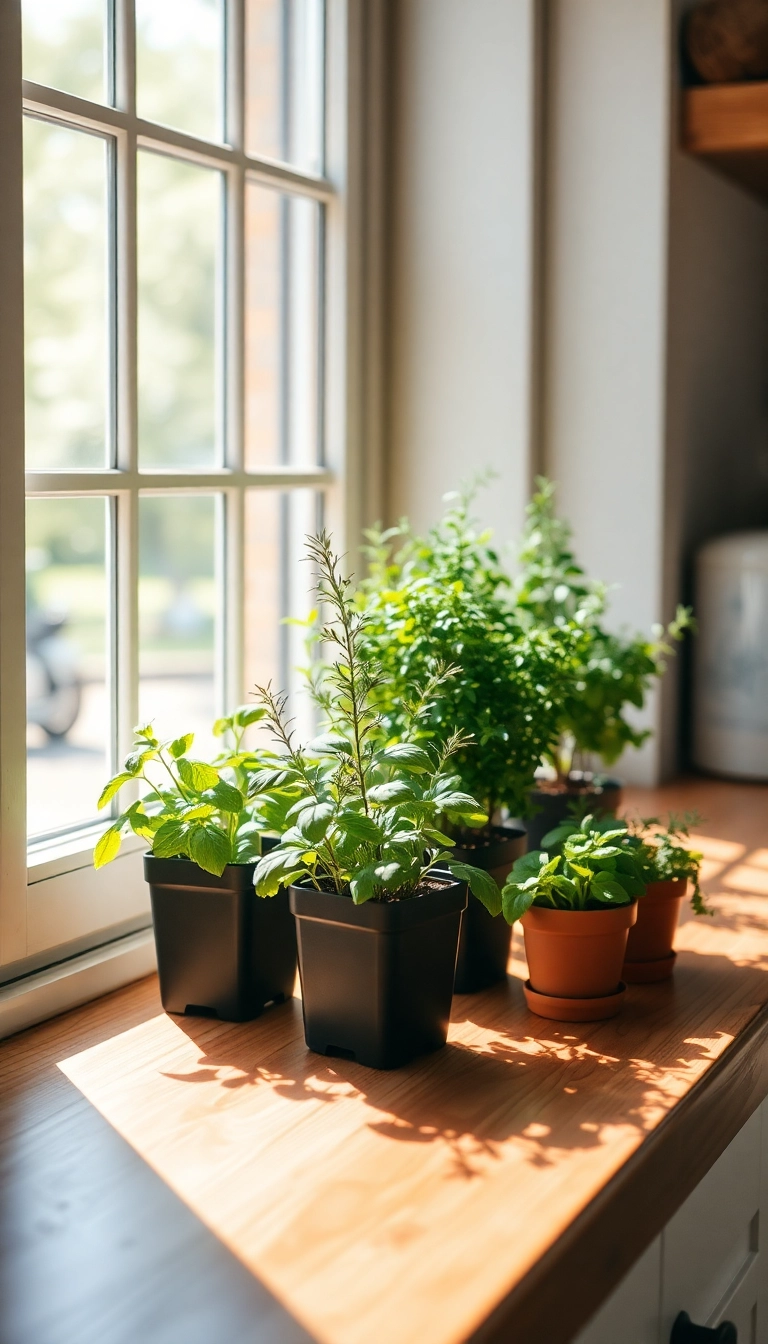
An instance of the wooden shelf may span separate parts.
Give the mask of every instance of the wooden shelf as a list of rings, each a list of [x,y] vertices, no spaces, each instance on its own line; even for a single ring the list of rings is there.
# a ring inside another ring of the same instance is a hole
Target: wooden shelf
[[[768,199],[768,81],[761,81],[690,88],[683,92],[681,140],[685,150],[706,160],[723,173],[763,199]]]
[[[298,999],[244,1025],[162,1015],[151,979],[0,1044],[0,1241],[7,1251],[0,1305],[0,1338],[107,1344],[189,1338],[181,1315],[177,1331],[125,1325],[146,1307],[149,1280],[153,1315],[195,1293],[212,1249],[188,1250],[190,1229],[176,1231],[176,1252],[168,1265],[169,1220],[143,1192],[149,1175],[222,1251],[226,1247],[261,1295],[248,1331],[231,1329],[231,1302],[219,1268],[211,1302],[220,1322],[215,1336],[279,1344],[466,1344],[566,1344],[676,1211],[768,1092],[768,788],[697,781],[652,792],[628,791],[632,814],[697,808],[708,820],[697,833],[707,858],[706,887],[718,911],[716,919],[684,919],[674,982],[629,989],[624,1013],[612,1022],[568,1025],[540,1020],[526,1011],[521,982],[527,972],[516,934],[508,985],[456,999],[447,1049],[388,1074],[306,1051]],[[45,1308],[47,1320],[98,1321],[99,1332],[46,1333],[22,1326]],[[108,1309],[93,1280],[113,1256],[108,1303],[114,1330],[97,1313]],[[130,1236],[124,1231],[124,1205],[133,1198]]]

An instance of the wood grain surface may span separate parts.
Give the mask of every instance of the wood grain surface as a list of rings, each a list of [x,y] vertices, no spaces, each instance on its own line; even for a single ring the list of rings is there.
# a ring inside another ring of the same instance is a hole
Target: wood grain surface
[[[75,1206],[97,1188],[107,1241],[118,1234],[107,1219],[110,1198],[119,1216],[134,1187],[146,1189],[146,1236],[157,1251],[171,1226],[167,1294],[196,1293],[204,1272],[225,1323],[230,1291],[215,1284],[230,1274],[248,1298],[232,1264],[210,1269],[224,1246],[251,1272],[254,1294],[252,1334],[136,1333],[146,1341],[249,1338],[266,1341],[311,1339],[328,1344],[433,1344],[514,1339],[516,1344],[566,1344],[676,1209],[768,1090],[768,788],[693,781],[653,793],[629,791],[626,811],[695,806],[708,818],[696,840],[707,856],[705,882],[718,911],[715,920],[684,918],[675,977],[669,984],[630,987],[623,1016],[609,1023],[562,1025],[533,1017],[524,1007],[522,941],[515,935],[508,985],[456,1000],[447,1048],[394,1073],[377,1073],[348,1062],[309,1055],[303,1043],[299,1000],[271,1011],[254,1023],[233,1025],[160,1014],[152,980],[0,1044],[1,1154],[14,1197],[0,1196],[0,1236],[4,1247],[14,1239],[19,1201],[42,1197],[27,1155],[30,1131],[43,1156],[62,1144],[71,1150],[67,1171]],[[31,1310],[17,1275],[0,1280],[1,1344],[58,1344],[68,1336],[3,1332],[10,1286],[18,1322]],[[26,1230],[25,1269],[30,1286],[51,1253],[48,1232]],[[199,1241],[186,1266],[173,1223],[191,1212]],[[63,1264],[81,1236],[85,1207],[68,1219]],[[126,1257],[112,1297],[141,1291]],[[71,1283],[71,1295],[86,1320],[89,1283]],[[72,1341],[130,1339],[107,1331],[71,1336]],[[156,1310],[173,1315],[154,1283]],[[109,1157],[105,1134],[120,1148],[121,1160]],[[88,1135],[99,1129],[93,1170]]]
[[[681,144],[686,151],[703,157],[717,169],[760,197],[768,197],[768,81],[691,88],[683,91],[681,110]]]

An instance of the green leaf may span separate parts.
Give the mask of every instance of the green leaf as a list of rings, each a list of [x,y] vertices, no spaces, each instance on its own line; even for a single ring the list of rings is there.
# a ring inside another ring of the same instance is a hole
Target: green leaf
[[[536,892],[535,884],[526,890],[520,884],[507,882],[501,893],[502,901],[502,912],[506,921],[511,925],[521,918],[532,907]]]
[[[183,821],[172,819],[162,823],[155,834],[152,849],[153,854],[159,858],[170,858],[188,854],[189,829]]]
[[[231,859],[231,848],[227,835],[215,826],[201,825],[192,830],[189,847],[191,859],[205,871],[220,876]]]
[[[250,798],[268,790],[279,787],[288,781],[296,778],[295,770],[282,767],[276,768],[266,768],[256,771],[251,777],[248,790]]]
[[[490,914],[494,916],[500,914],[502,909],[501,894],[498,885],[489,872],[470,865],[451,860],[446,864],[455,877],[468,883],[471,892],[483,904]]]
[[[183,808],[180,813],[180,817],[186,822],[194,820],[206,819],[214,815],[217,810],[213,804],[208,802],[202,802]]]
[[[155,748],[147,748],[130,753],[125,759],[124,765],[125,771],[129,773],[131,777],[135,777],[139,775],[147,761],[157,758],[158,752]]]
[[[130,782],[134,777],[132,773],[125,771],[120,773],[111,779],[104,788],[98,800],[97,807],[100,810],[109,803],[112,799],[119,791],[125,783]]]
[[[548,832],[542,839],[542,848],[547,850],[557,847],[580,829],[572,822],[563,822]]]
[[[230,814],[236,814],[242,811],[245,805],[245,799],[240,790],[226,781],[220,779],[214,787],[206,790],[204,796],[217,808],[221,811]]]
[[[395,780],[372,786],[368,791],[368,797],[371,802],[377,804],[386,804],[413,799],[415,795],[411,787],[404,781]]]
[[[364,903],[376,894],[377,888],[375,865],[370,863],[356,872],[350,883],[350,889],[354,903],[358,905]]]
[[[232,717],[236,725],[241,728],[244,728],[262,720],[266,714],[266,709],[258,705],[242,705],[235,710]]]
[[[455,839],[430,826],[425,826],[423,833],[426,839],[432,843],[451,848],[455,847],[456,843]]]
[[[569,906],[576,907],[579,899],[579,891],[575,884],[566,877],[562,875],[555,875],[551,881],[551,886],[558,894],[562,896]]]
[[[335,808],[332,802],[314,802],[310,800],[305,803],[297,813],[295,819],[296,826],[307,840],[314,844],[322,840],[325,836],[330,821],[334,814]]]
[[[412,770],[417,773],[425,771],[434,772],[435,764],[425,750],[412,743],[401,742],[390,744],[377,754],[377,759],[396,763],[399,767]]]
[[[186,754],[194,741],[194,733],[187,733],[171,742],[168,749],[172,757],[177,760]]]
[[[646,890],[646,884],[639,878],[633,874],[621,872],[615,876],[617,881],[624,889],[630,897],[638,898],[644,895]]]
[[[153,733],[153,724],[151,722],[143,726],[138,726],[134,728],[134,737],[139,738],[145,741],[150,745],[154,747],[160,746]]]
[[[370,816],[348,809],[341,812],[336,818],[335,825],[339,832],[349,837],[356,843],[380,843],[384,834],[381,827]]]
[[[540,871],[543,852],[539,850],[530,851],[516,859],[511,870],[510,878],[516,882],[521,881],[533,876],[538,876]]]
[[[213,724],[212,733],[214,737],[222,737],[233,727],[232,716],[218,718]]]
[[[568,864],[567,864],[569,871],[575,872],[579,876],[586,879],[592,878],[595,875],[593,870],[586,866],[577,864],[572,860],[568,860]]]
[[[342,734],[335,732],[328,732],[314,738],[309,745],[309,752],[316,755],[339,754],[350,756],[354,753],[351,743]]]
[[[258,799],[256,804],[257,814],[263,821],[263,829],[281,833],[286,829],[287,813],[293,801],[291,795],[268,796]]]
[[[604,903],[618,905],[629,904],[630,897],[615,875],[605,872],[599,872],[594,875],[590,887],[590,896]]]
[[[254,872],[254,885],[258,896],[274,896],[283,885],[288,885],[307,870],[301,862],[300,856],[295,849],[288,849],[278,846],[260,859]]]
[[[219,781],[219,772],[212,766],[203,762],[181,758],[178,762],[178,771],[183,782],[189,787],[199,792],[203,792],[214,787]]]
[[[99,839],[94,849],[93,862],[97,869],[112,861],[118,854],[121,844],[121,835],[120,828],[114,826],[107,829]]]

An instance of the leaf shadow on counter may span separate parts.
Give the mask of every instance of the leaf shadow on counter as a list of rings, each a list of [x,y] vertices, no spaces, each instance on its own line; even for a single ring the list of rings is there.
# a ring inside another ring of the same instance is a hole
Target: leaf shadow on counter
[[[268,1087],[289,1100],[335,1106],[362,1102],[371,1112],[367,1127],[389,1142],[444,1146],[451,1154],[451,1174],[468,1178],[482,1174],[500,1158],[502,1146],[513,1140],[524,1161],[543,1168],[557,1162],[564,1151],[596,1148],[623,1130],[630,1142],[648,1132],[724,1051],[736,1033],[768,999],[768,983],[763,964],[737,965],[723,956],[683,952],[674,979],[662,985],[630,987],[622,1016],[606,1023],[566,1024],[538,1018],[526,1010],[519,980],[510,976],[506,983],[477,995],[455,998],[448,1046],[393,1072],[374,1071],[350,1061],[316,1055],[295,1039],[266,1050],[266,1017],[250,1024],[226,1024],[191,1018],[173,1019],[202,1052],[197,1071],[171,1076],[187,1083],[219,1081],[222,1088]],[[301,1016],[299,1001],[274,1011]],[[719,983],[713,1003],[713,976]]]

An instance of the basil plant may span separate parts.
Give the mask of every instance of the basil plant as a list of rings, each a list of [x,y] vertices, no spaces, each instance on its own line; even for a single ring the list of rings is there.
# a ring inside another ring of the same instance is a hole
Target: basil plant
[[[148,841],[155,858],[186,857],[217,877],[228,864],[249,864],[261,855],[261,833],[270,828],[271,818],[268,799],[262,807],[248,795],[249,781],[259,760],[242,745],[246,727],[264,717],[264,710],[256,706],[244,706],[214,724],[214,735],[225,740],[225,748],[213,764],[189,756],[195,735],[189,733],[163,743],[155,737],[152,725],[135,728],[135,741],[122,770],[107,783],[97,803],[101,811],[123,790],[132,785],[133,800],[113,819],[94,849],[94,864],[98,869],[118,856],[123,836],[131,831]]]
[[[577,911],[627,905],[645,892],[642,860],[637,848],[630,843],[625,824],[611,817],[611,826],[605,826],[605,818],[596,819],[587,814],[580,823],[568,822],[549,833],[544,839],[549,849],[528,852],[515,862],[502,893],[502,907],[505,919],[511,924],[522,917],[532,906]]]
[[[415,897],[428,881],[446,877],[446,872],[467,885],[493,915],[501,911],[500,889],[488,873],[451,859],[452,839],[444,830],[446,821],[465,827],[482,827],[488,819],[473,796],[462,790],[452,760],[469,745],[466,735],[456,730],[440,746],[416,741],[433,699],[452,672],[439,669],[417,697],[405,707],[405,728],[396,741],[387,735],[376,697],[383,672],[373,656],[362,653],[368,617],[353,602],[350,579],[343,576],[326,533],[309,540],[309,555],[318,573],[317,589],[320,606],[327,615],[320,639],[333,650],[324,690],[325,731],[305,748],[295,744],[284,696],[274,694],[269,685],[256,690],[276,742],[270,760],[252,776],[251,789],[282,811],[282,838],[277,847],[260,859],[255,872],[255,889],[260,896],[274,895],[280,886],[301,882],[351,898],[357,905],[370,900],[393,901]]]

